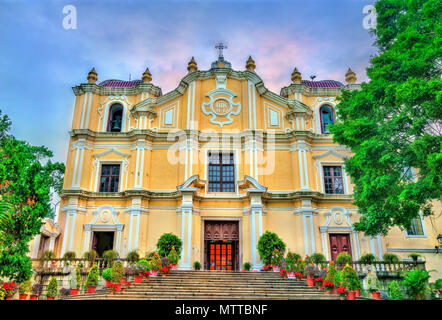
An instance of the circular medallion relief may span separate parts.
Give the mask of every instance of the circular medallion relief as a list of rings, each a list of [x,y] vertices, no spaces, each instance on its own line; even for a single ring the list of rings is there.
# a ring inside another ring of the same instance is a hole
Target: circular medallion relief
[[[110,221],[112,213],[111,212],[109,209],[106,209],[102,210],[100,214],[100,218],[101,222],[106,223]]]
[[[333,218],[335,223],[339,225],[343,223],[343,216],[341,212],[335,212]]]
[[[217,99],[214,103],[214,113],[219,116],[223,116],[229,113],[230,111],[230,103],[226,100],[222,98],[221,99]]]

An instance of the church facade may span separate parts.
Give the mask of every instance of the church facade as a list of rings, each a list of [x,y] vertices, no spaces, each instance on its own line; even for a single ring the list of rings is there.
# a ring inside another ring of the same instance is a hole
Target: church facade
[[[255,71],[256,66],[251,57],[246,61],[245,70],[238,71],[220,54],[209,70],[200,70],[193,57],[188,64],[188,72],[181,80],[176,89],[164,94],[152,81],[152,76],[147,68],[140,81],[107,80],[97,83],[98,77],[94,68],[88,75],[87,82],[72,88],[76,97],[58,222],[61,232],[54,245],[56,255],[62,257],[66,251],[75,251],[78,257],[92,248],[100,254],[106,249],[114,249],[124,258],[129,251],[136,250],[143,255],[155,249],[159,237],[164,233],[175,233],[183,242],[179,268],[190,269],[195,261],[199,261],[206,270],[241,270],[244,262],[250,262],[254,268],[260,268],[261,261],[257,248],[259,237],[267,230],[277,233],[287,245],[287,249],[305,256],[320,251],[330,260],[343,251],[350,253],[355,261],[363,254],[371,252],[380,260],[385,252],[392,252],[406,258],[410,251],[434,256],[434,244],[437,234],[426,219],[417,219],[413,231],[393,230],[388,237],[367,237],[355,231],[352,224],[359,220],[357,209],[352,203],[353,186],[344,166],[344,160],[351,155],[350,150],[333,142],[327,125],[334,123],[336,98],[343,89],[359,90],[355,73],[349,69],[346,75],[346,84],[331,80],[312,81],[303,79],[296,67],[291,76],[292,81],[277,94],[269,90]]]

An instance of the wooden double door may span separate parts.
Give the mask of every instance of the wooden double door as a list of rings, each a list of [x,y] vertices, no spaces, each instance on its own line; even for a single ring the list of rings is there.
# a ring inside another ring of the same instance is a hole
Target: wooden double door
[[[206,221],[204,227],[204,247],[205,253],[204,270],[239,270],[239,223],[236,221]]]
[[[351,250],[350,235],[348,234],[330,234],[329,237],[330,237],[331,259],[333,261],[335,261],[338,254],[342,252],[345,252],[351,255]]]

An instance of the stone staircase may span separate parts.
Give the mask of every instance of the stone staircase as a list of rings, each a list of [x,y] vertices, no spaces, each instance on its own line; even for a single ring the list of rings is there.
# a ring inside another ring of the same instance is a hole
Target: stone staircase
[[[275,300],[339,300],[338,295],[328,295],[314,287],[308,287],[305,280],[297,281],[293,279],[283,279],[278,272],[249,272],[227,271],[192,271],[172,270],[170,275],[166,277],[151,277],[149,282],[145,280],[140,284],[133,284],[130,288],[126,288],[124,292],[109,294],[107,289],[100,290],[93,294],[85,294],[68,297],[67,300],[96,300],[100,299],[115,300],[127,299],[132,300],[189,300],[193,299],[202,300]]]

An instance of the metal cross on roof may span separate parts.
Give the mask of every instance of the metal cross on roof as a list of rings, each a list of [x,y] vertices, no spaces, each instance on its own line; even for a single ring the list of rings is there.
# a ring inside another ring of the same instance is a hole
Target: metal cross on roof
[[[223,58],[223,49],[227,49],[227,45],[226,45],[221,42],[220,42],[215,46],[216,50],[217,48],[219,52],[219,58]]]

